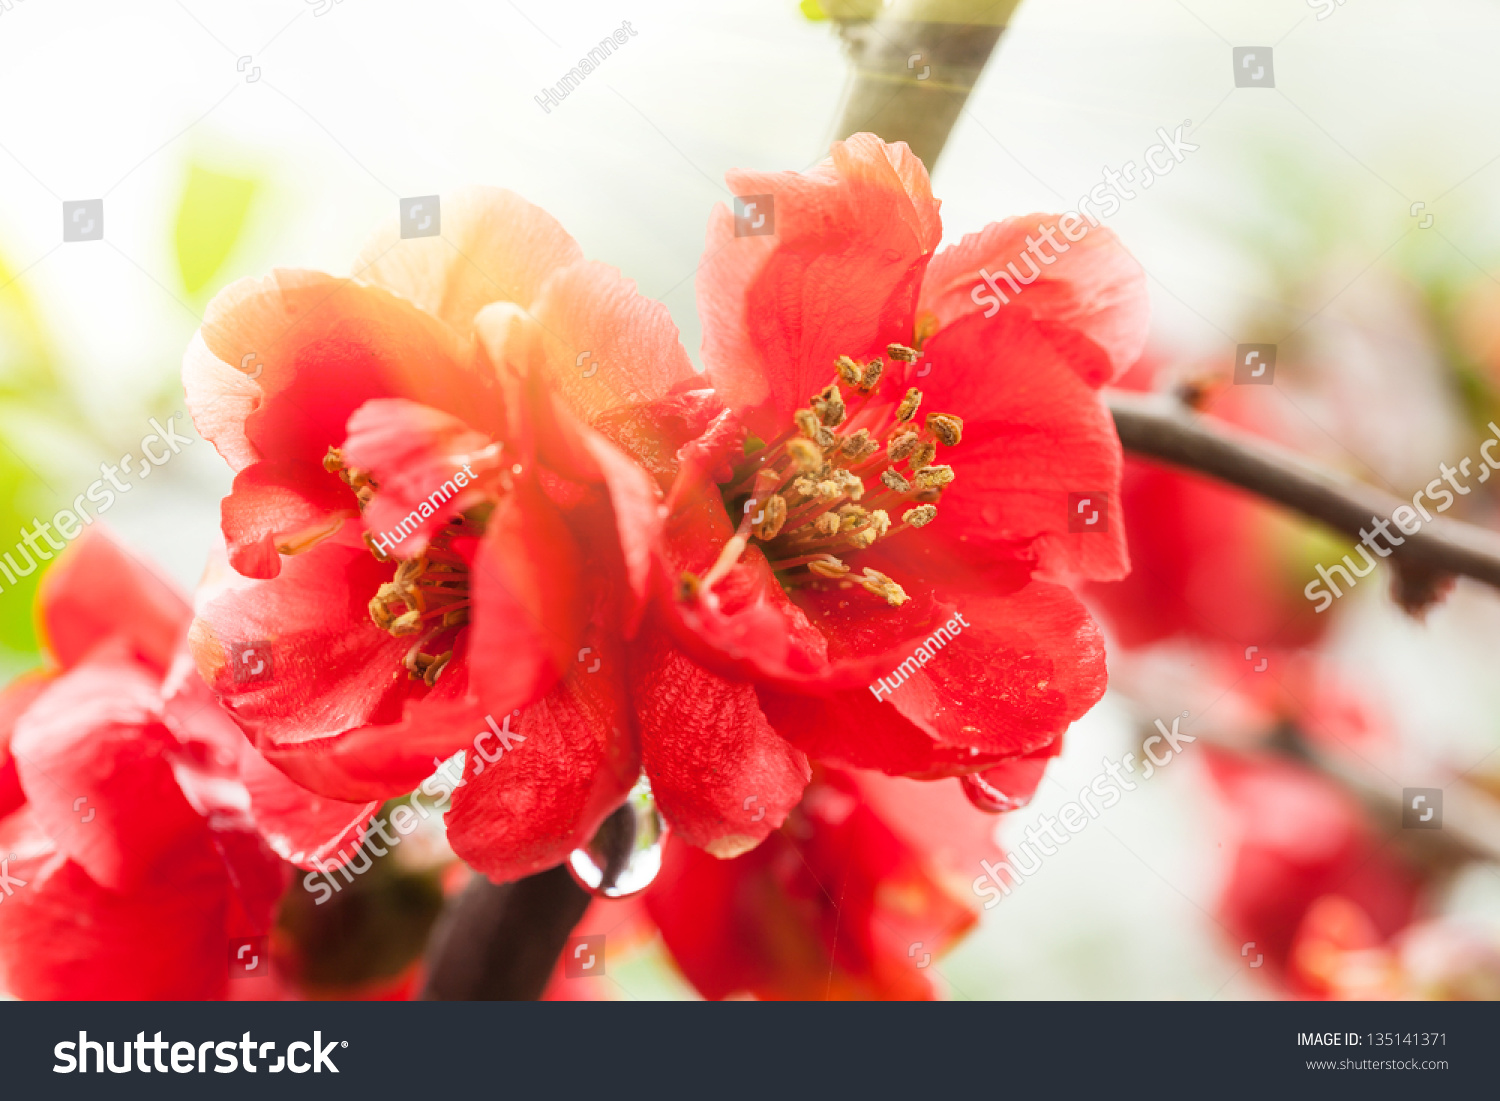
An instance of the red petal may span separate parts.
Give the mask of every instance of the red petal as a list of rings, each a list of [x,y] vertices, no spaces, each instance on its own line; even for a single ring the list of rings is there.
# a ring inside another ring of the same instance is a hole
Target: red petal
[[[280,271],[261,281],[243,280],[221,293],[210,305],[202,331],[184,362],[184,383],[197,429],[213,442],[237,472],[267,459],[279,465],[251,483],[265,486],[295,467],[307,483],[294,479],[293,490],[301,499],[319,499],[307,487],[319,475],[326,450],[344,440],[348,416],[368,399],[402,396],[469,419],[483,430],[497,431],[503,418],[493,382],[470,369],[471,347],[435,318],[383,289],[351,283],[314,272]],[[323,474],[333,486],[342,488],[335,475]],[[264,573],[277,564],[269,559],[260,565]],[[258,372],[250,389],[245,376]],[[238,558],[238,538],[231,557]]]
[[[281,548],[303,550],[339,530],[342,523],[359,515],[351,490],[321,468],[305,463],[264,462],[248,467],[235,475],[231,492],[221,502],[222,528],[233,567],[245,577],[264,579],[276,577],[281,568]]]
[[[640,772],[640,757],[632,736],[626,693],[624,649],[610,622],[605,586],[598,586],[585,647],[565,678],[546,696],[520,713],[496,712],[502,733],[498,737],[481,721],[466,756],[464,781],[453,794],[452,808],[446,818],[449,841],[456,853],[478,871],[501,883],[555,866],[591,838],[605,818],[623,801]]]
[[[132,556],[101,526],[84,529],[40,582],[38,603],[46,647],[64,669],[71,668],[92,648],[111,635],[126,639],[137,656],[159,674],[164,674],[192,615],[189,607],[175,587]]]
[[[394,547],[388,552],[405,558],[417,555],[445,522],[486,497],[470,464],[492,459],[492,455],[480,455],[493,444],[490,438],[447,413],[401,399],[375,399],[360,407],[351,417],[343,450],[344,463],[367,473],[379,488],[362,516],[365,529]],[[413,514],[417,519],[414,531],[408,521]],[[428,514],[424,517],[419,511],[425,504]]]
[[[868,687],[809,700],[762,688],[762,706],[778,732],[817,760],[919,777],[959,774],[1027,754],[1048,745],[1102,696],[1106,680],[1103,648],[1098,629],[1069,589],[1035,580],[1008,597],[967,596],[961,609],[934,598],[930,604],[934,637],[943,610],[952,610],[962,629],[921,664],[920,655],[892,690],[874,694]],[[861,603],[853,602],[829,631],[830,642],[844,648],[886,647],[887,627]],[[894,668],[883,674],[885,686],[898,679]],[[918,593],[910,604],[922,608],[925,597]]]
[[[227,981],[228,941],[226,935],[227,881],[217,865],[162,863],[153,879],[122,895],[92,882],[83,868],[52,848],[29,810],[0,822],[0,852],[19,854],[9,863],[8,874],[26,883],[4,899],[4,920],[0,922],[0,958],[7,992],[26,1000],[198,1000],[223,998]]]
[[[336,864],[335,854],[358,839],[380,805],[378,801],[352,803],[320,796],[294,783],[246,743],[239,765],[239,776],[249,793],[252,813],[257,827],[273,851],[283,859],[304,869],[324,868]]]
[[[506,312],[484,314],[475,328],[495,363],[509,362],[518,374],[540,376],[560,395],[572,412],[591,426],[606,414],[623,415],[627,410],[659,400],[678,386],[697,377],[666,306],[640,295],[634,283],[609,266],[595,262],[580,262],[555,272],[545,283],[530,311],[529,339],[516,346],[507,330]]]
[[[552,216],[510,191],[475,186],[441,198],[440,236],[401,239],[397,225],[391,224],[362,251],[353,268],[356,278],[380,285],[414,302],[462,334],[468,332],[482,306],[495,301],[509,301],[525,305],[532,302],[549,274],[580,259],[580,247]]]
[[[341,533],[302,555],[288,558],[279,577],[268,581],[249,581],[222,567],[199,588],[198,613],[190,637],[199,672],[262,753],[300,784],[329,797],[355,802],[390,797],[410,790],[432,771],[432,757],[448,758],[470,738],[476,712],[468,696],[467,636],[460,633],[454,657],[431,690],[407,674],[402,661],[415,639],[393,637],[371,623],[367,604],[380,585],[391,578],[395,566],[378,562],[352,534]],[[248,675],[252,663],[265,663],[264,674]]]
[[[572,664],[584,626],[584,603],[581,597],[583,566],[575,538],[555,507],[533,483],[522,483],[495,507],[472,567],[473,612],[471,660],[475,689],[489,714],[504,715],[545,695]]]
[[[156,682],[143,670],[116,658],[90,660],[55,680],[17,721],[12,742],[19,777],[33,814],[63,852],[76,861],[102,886],[119,891],[141,890],[160,878],[206,874],[218,867],[204,819],[189,805],[176,781],[166,754],[175,741],[162,723]]]
[[[632,681],[641,737],[643,763],[659,808],[679,837],[724,859],[752,849],[785,819],[787,812],[797,803],[810,775],[806,759],[777,735],[760,711],[751,685],[730,683],[694,664],[658,631],[643,634],[631,647]]]
[[[1149,326],[1149,302],[1144,271],[1109,229],[1082,224],[1086,235],[1071,244],[1056,231],[1061,215],[1031,214],[988,225],[980,233],[966,235],[958,245],[942,250],[933,258],[922,288],[919,312],[934,314],[943,329],[965,319],[984,321],[986,310],[996,322],[1032,322],[1041,335],[1087,384],[1096,388],[1112,380],[1134,363],[1144,346]],[[1037,227],[1051,227],[1060,246],[1049,249]],[[1002,275],[1012,263],[1017,274],[1035,279],[1029,286]],[[1037,242],[1042,261],[1027,255],[1027,237]],[[992,274],[998,295],[985,283],[980,270]]]
[[[741,410],[763,410],[751,423],[766,439],[784,429],[794,411],[832,379],[837,356],[883,355],[888,342],[910,343],[918,286],[942,234],[937,201],[932,198],[926,170],[903,143],[887,145],[871,134],[858,134],[833,146],[831,158],[807,174],[731,172],[727,180],[736,196],[771,195],[774,200],[774,235],[736,236],[733,214],[722,205],[713,211],[698,283],[698,301],[704,329],[703,355],[716,391],[729,406]]]
[[[1103,580],[1122,577],[1130,568],[1118,501],[1123,455],[1112,419],[1095,392],[1077,377],[1036,326],[1011,314],[988,321],[974,315],[936,334],[924,349],[931,375],[918,381],[925,411],[956,413],[964,419],[963,441],[942,455],[955,469],[956,480],[944,490],[936,522],[921,531],[926,536],[968,542],[1013,557],[1022,546],[1042,570]],[[1071,495],[1105,496],[1104,529],[1070,530],[1070,509],[1078,504]]]
[[[19,780],[15,759],[9,749],[16,721],[55,678],[56,674],[42,671],[32,671],[22,674],[0,689],[0,819],[10,814],[25,803],[26,797]]]

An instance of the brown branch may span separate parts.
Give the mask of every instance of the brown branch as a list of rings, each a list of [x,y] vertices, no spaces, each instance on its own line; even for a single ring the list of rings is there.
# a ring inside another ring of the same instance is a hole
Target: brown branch
[[[434,933],[429,946],[429,974],[422,998],[429,1000],[536,1000],[541,996],[571,932],[587,908],[591,896],[575,883],[566,867],[562,866],[510,883],[497,885],[478,875],[447,910]]]
[[[856,73],[838,125],[839,138],[861,131],[872,131],[888,142],[905,141],[931,172],[964,105],[1019,0],[898,0],[874,20],[850,20],[840,25]],[[829,4],[830,11],[838,19],[840,4]]]
[[[1170,463],[1238,487],[1293,510],[1357,540],[1379,519],[1389,523],[1394,510],[1412,503],[1319,466],[1293,452],[1198,413],[1167,396],[1107,391],[1105,397],[1126,451]],[[1390,530],[1405,542],[1383,541],[1392,553],[1389,561],[1398,569],[1398,598],[1409,609],[1430,603],[1445,578],[1465,575],[1500,589],[1500,536],[1486,529],[1437,515],[1413,534],[1404,534],[1392,522]]]

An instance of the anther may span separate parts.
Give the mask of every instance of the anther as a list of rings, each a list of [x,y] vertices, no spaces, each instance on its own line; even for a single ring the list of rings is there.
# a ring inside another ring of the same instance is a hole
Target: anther
[[[867,393],[874,390],[878,386],[884,370],[884,361],[878,356],[871,359],[866,365],[863,372],[863,379],[858,388],[863,392]]]
[[[884,485],[898,493],[904,494],[912,490],[912,484],[897,471],[888,467],[881,475],[881,480]]]
[[[812,561],[808,565],[809,571],[824,578],[835,579],[843,577],[850,573],[850,568],[837,558],[829,556]]]
[[[421,628],[422,614],[419,610],[413,609],[402,614],[394,619],[388,629],[391,634],[398,637],[414,634]]]
[[[910,388],[898,407],[896,415],[898,422],[910,422],[915,415],[922,399],[922,393],[916,388]]]
[[[810,473],[815,471],[822,465],[823,459],[821,450],[809,439],[795,438],[787,442],[787,450],[798,470],[803,473]]]
[[[342,458],[341,450],[335,447],[330,446],[322,461],[325,471],[329,473],[338,473],[343,470],[345,465]]]
[[[911,432],[891,437],[887,447],[888,460],[893,464],[903,461],[915,452],[920,442],[917,436]]]
[[[433,687],[439,675],[453,657],[453,651],[449,650],[437,656],[427,668],[422,678],[427,687]]]
[[[859,363],[849,356],[839,356],[835,365],[839,376],[844,383],[852,387],[859,387],[864,379],[864,370]]]
[[[914,479],[914,483],[919,490],[929,490],[940,489],[953,482],[955,475],[952,467],[947,465],[932,465],[917,472]]]
[[[780,495],[772,495],[762,506],[763,513],[762,518],[752,529],[755,536],[763,541],[774,539],[781,530],[787,517],[787,508],[785,500]]]
[[[957,446],[961,441],[963,422],[961,418],[951,414],[929,413],[925,419],[927,428],[946,446]]]
[[[920,528],[931,522],[937,514],[936,506],[929,504],[924,504],[913,508],[904,513],[902,517],[903,522],[913,528]]]
[[[865,450],[870,442],[870,434],[868,429],[862,428],[841,440],[839,450],[841,454],[855,460],[865,454]]]
[[[809,409],[797,409],[794,415],[794,421],[799,431],[804,437],[811,439],[816,437],[819,426],[817,416]]]
[[[936,444],[931,441],[922,441],[917,444],[910,456],[910,468],[914,471],[918,471],[932,464],[937,452]]]
[[[891,607],[898,607],[910,599],[900,585],[883,573],[867,567],[863,572],[863,576],[858,582],[867,591],[884,598]]]
[[[831,384],[819,394],[814,396],[811,401],[812,408],[823,425],[830,427],[836,427],[843,422],[846,414],[846,406],[836,384]]]
[[[893,359],[908,363],[914,363],[919,357],[919,353],[914,349],[898,343],[887,344],[887,354]]]

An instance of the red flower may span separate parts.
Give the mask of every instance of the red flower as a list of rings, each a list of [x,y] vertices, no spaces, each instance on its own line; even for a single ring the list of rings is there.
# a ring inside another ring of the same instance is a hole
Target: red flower
[[[746,992],[762,999],[924,999],[934,996],[933,962],[977,923],[975,900],[966,885],[979,858],[1000,856],[990,836],[995,820],[960,801],[953,790],[870,773],[827,770],[809,786],[802,801],[782,827],[751,853],[721,862],[686,846],[669,846],[662,873],[645,897],[645,905],[682,972],[705,997],[715,999]]]
[[[1290,649],[1315,643],[1330,621],[1302,593],[1314,561],[1309,532],[1273,507],[1237,489],[1142,459],[1126,458],[1120,507],[1133,569],[1128,577],[1108,584],[1090,584],[1086,590],[1123,646],[1136,647],[1178,637],[1224,645],[1239,663],[1246,647]],[[1286,442],[1290,432],[1259,399],[1256,387],[1227,387],[1199,403],[1216,417],[1253,433]],[[1121,388],[1145,391],[1154,388],[1160,364],[1145,357],[1120,380]]]
[[[39,617],[55,666],[12,682],[0,696],[0,868],[0,962],[7,991],[31,999],[138,999],[223,997],[228,980],[231,938],[265,935],[285,878],[283,865],[265,849],[256,831],[263,825],[290,837],[322,808],[304,797],[294,816],[281,816],[263,803],[291,785],[267,767],[274,780],[241,780],[241,768],[254,753],[217,710],[178,648],[191,615],[182,598],[94,528],[83,533],[48,572],[39,591]],[[351,826],[355,807],[338,809]]]
[[[724,675],[753,681],[759,710],[781,736],[816,759],[924,778],[970,773],[1044,750],[1103,694],[1106,674],[1099,632],[1063,577],[1118,578],[1129,569],[1121,527],[1070,532],[1070,495],[1117,500],[1122,452],[1096,389],[1137,356],[1147,324],[1143,275],[1106,229],[1069,224],[1080,239],[1041,247],[1040,276],[1007,303],[990,296],[980,272],[1005,268],[1060,219],[1034,215],[998,223],[935,255],[941,227],[924,168],[906,149],[863,134],[835,145],[831,159],[810,173],[733,173],[735,194],[772,196],[776,234],[739,236],[727,209],[714,214],[698,285],[708,371],[720,412],[687,447],[671,494],[661,606],[676,636],[695,660]]]
[[[748,995],[763,999],[925,999],[933,997],[943,969],[937,960],[976,924],[978,903],[968,885],[980,860],[1002,855],[993,840],[995,819],[968,806],[952,789],[867,771],[820,770],[785,823],[752,852],[723,861],[674,840],[668,842],[661,874],[643,894],[623,900],[596,900],[575,931],[583,936],[603,933],[610,952],[649,938],[654,924],[681,972],[706,999]],[[609,991],[594,979],[571,980],[563,958],[546,997],[557,1000],[602,996]]]
[[[1218,907],[1222,919],[1249,954],[1263,955],[1270,976],[1285,978],[1300,994],[1326,994],[1330,976],[1314,965],[1327,946],[1341,950],[1376,947],[1412,919],[1417,884],[1408,870],[1387,852],[1352,796],[1319,775],[1286,761],[1214,751],[1207,757],[1212,778],[1221,795],[1232,838],[1230,878]]]
[[[579,259],[579,248],[548,215],[508,193],[488,191],[445,203],[443,238],[377,241],[354,283],[305,272],[234,286],[215,302],[184,369],[197,424],[239,472],[223,513],[231,563],[252,581],[223,570],[201,589],[193,642],[201,673],[265,756],[306,787],[340,799],[380,798],[411,790],[458,749],[469,754],[447,821],[453,849],[484,874],[501,881],[554,866],[590,837],[644,771],[678,835],[724,854],[742,851],[779,823],[806,783],[806,761],[770,731],[746,686],[715,688],[654,628],[627,642],[642,613],[660,520],[653,465],[659,440],[644,417],[693,416],[693,401],[670,396],[696,377],[667,313],[611,268]],[[269,646],[275,666],[260,680],[245,677],[235,658],[250,645]],[[752,824],[744,803],[751,792],[771,811]],[[431,503],[446,478],[456,493]],[[261,368],[254,380],[237,370],[242,362]]]

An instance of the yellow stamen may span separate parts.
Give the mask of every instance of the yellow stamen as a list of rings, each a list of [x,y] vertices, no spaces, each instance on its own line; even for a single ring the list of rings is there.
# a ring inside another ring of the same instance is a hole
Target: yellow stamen
[[[929,413],[926,417],[926,427],[946,446],[957,446],[961,441],[963,422],[961,418],[951,414]]]
[[[898,407],[896,415],[898,422],[910,422],[915,415],[920,405],[922,398],[921,392],[916,388],[910,388]]]
[[[923,504],[908,510],[902,517],[903,522],[914,528],[920,528],[931,522],[937,514],[936,506],[929,504]]]

